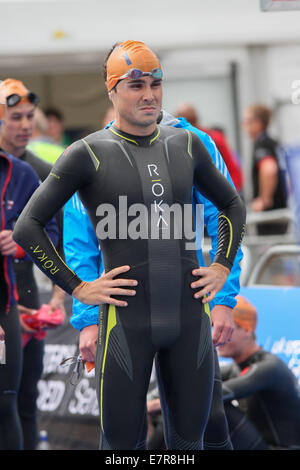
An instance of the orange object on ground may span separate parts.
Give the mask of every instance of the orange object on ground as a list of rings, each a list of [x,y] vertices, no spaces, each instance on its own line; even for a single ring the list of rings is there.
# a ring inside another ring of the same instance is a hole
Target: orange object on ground
[[[93,369],[95,368],[95,363],[93,362],[85,362],[85,364],[87,372],[89,372]]]

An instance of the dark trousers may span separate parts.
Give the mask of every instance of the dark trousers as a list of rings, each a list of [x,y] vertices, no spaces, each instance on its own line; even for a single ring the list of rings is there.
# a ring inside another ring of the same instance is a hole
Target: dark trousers
[[[5,332],[6,360],[6,364],[0,365],[0,450],[22,450],[23,446],[23,441],[22,430],[17,403],[22,371],[23,355],[21,339],[21,333],[19,315],[16,304],[7,314],[4,307],[0,309],[0,323]]]

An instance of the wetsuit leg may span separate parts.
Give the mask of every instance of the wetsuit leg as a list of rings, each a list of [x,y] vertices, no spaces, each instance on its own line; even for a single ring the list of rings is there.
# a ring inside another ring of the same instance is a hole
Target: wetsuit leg
[[[17,407],[17,400],[21,378],[22,364],[22,355],[21,332],[19,318],[19,313],[15,304],[7,314],[4,309],[0,309],[0,323],[5,332],[6,358],[6,364],[0,366],[0,450],[22,450],[23,445],[22,430]]]
[[[147,423],[146,400],[155,352],[151,341],[149,317],[145,303],[142,282],[139,282],[135,297],[129,300],[128,307],[119,309],[108,305],[100,307],[99,322],[99,333],[96,360],[96,372],[97,394],[99,406],[100,428],[100,449],[107,450],[123,450],[146,449]]]
[[[204,450],[232,450],[233,448],[230,438],[229,433],[228,425],[224,408],[222,390],[222,381],[221,377],[218,357],[216,349],[214,347],[214,362],[215,366],[214,385],[212,403],[209,417],[204,436]]]
[[[210,318],[204,311],[203,305],[199,301],[195,301],[190,293],[189,300],[183,311],[181,330],[180,336],[170,347],[162,349],[158,352],[156,359],[156,368],[165,425],[165,439],[168,449],[175,450],[201,450],[203,446],[203,436],[209,413],[213,383],[213,353],[211,335],[211,325]]]
[[[235,406],[230,403],[226,402],[225,405],[225,410],[228,422],[230,434],[231,439],[234,450],[269,450],[268,446],[253,424],[249,420],[243,412],[239,408]]]
[[[24,446],[24,450],[33,450],[36,448],[37,440],[37,409],[38,387],[38,381],[40,380],[43,370],[44,340],[40,340],[33,338],[31,338],[24,348],[24,356],[22,378],[19,393],[18,402],[18,406],[23,432]]]
[[[164,434],[163,427],[163,422],[161,413],[156,413],[156,414],[150,416],[151,422],[151,432],[148,439],[148,449],[151,450],[165,450]]]
[[[18,406],[19,414],[23,431],[24,450],[30,450],[35,449],[37,442],[37,407],[36,403],[38,396],[38,382],[41,377],[43,368],[44,342],[32,337],[23,349],[23,365],[22,376],[18,399]],[[14,265],[14,270],[16,275],[19,298],[19,304],[32,309],[38,309],[41,305],[38,288],[34,275],[33,264],[31,261],[23,261],[15,260]]]

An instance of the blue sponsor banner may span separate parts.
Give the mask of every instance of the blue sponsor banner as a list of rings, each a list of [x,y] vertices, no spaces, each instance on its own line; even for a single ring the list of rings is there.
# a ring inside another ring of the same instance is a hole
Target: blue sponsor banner
[[[300,287],[274,287],[258,286],[256,287],[242,287],[240,294],[247,298],[256,308],[258,313],[258,322],[256,332],[258,344],[264,349],[276,355],[286,363],[296,376],[300,382]]]

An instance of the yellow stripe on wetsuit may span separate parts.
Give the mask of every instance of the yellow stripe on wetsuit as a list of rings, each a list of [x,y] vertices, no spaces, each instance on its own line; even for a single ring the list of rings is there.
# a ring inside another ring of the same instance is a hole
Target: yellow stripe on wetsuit
[[[204,310],[205,312],[208,316],[211,322],[211,316],[209,303],[204,303]],[[204,297],[205,299],[207,296],[207,294],[205,294]]]
[[[100,395],[100,404],[101,422],[101,426],[102,432],[104,432],[103,421],[103,385],[104,375],[105,365],[107,353],[109,337],[112,330],[116,325],[117,323],[115,306],[113,305],[109,305],[108,313],[107,328],[105,344],[103,360],[101,374]]]
[[[95,166],[96,170],[97,171],[100,165],[100,163],[97,157],[89,145],[86,141],[85,139],[82,139],[83,142],[87,148],[89,154],[92,159]]]
[[[136,140],[130,139],[118,133],[113,129],[111,127],[108,129],[116,135],[124,139],[137,145],[138,146],[139,146],[138,142],[134,141]]]
[[[230,235],[229,243],[226,255],[226,258],[230,257],[229,256],[232,243],[233,237],[233,233],[232,224],[228,217],[227,217],[224,215],[219,216],[225,218],[229,225]]]
[[[120,134],[110,127],[109,130],[115,134],[116,135],[128,141],[133,143],[138,146],[139,146],[139,144],[138,142],[134,140],[124,136],[121,134]],[[150,145],[159,137],[160,133],[160,128],[158,128],[158,131],[156,135],[149,141]]]
[[[153,137],[150,141],[150,145],[159,137],[160,133],[160,128],[158,128],[158,131],[154,138]]]

